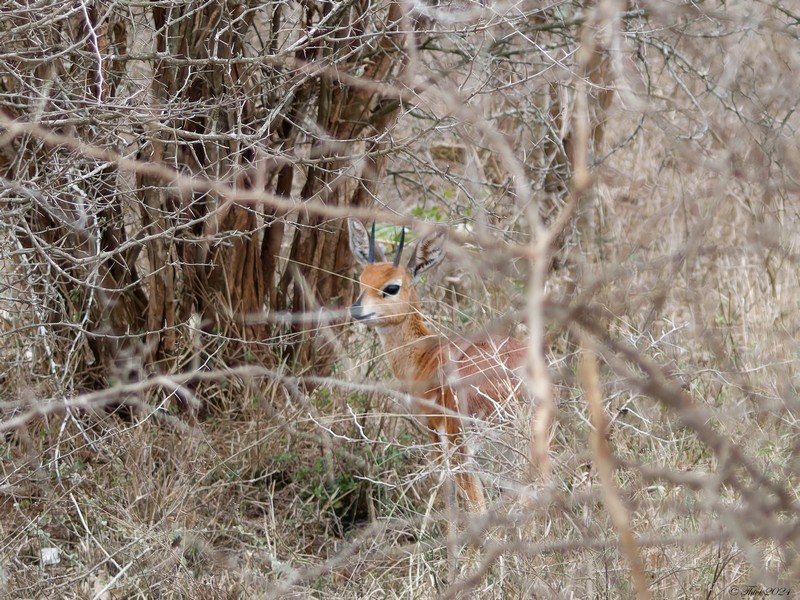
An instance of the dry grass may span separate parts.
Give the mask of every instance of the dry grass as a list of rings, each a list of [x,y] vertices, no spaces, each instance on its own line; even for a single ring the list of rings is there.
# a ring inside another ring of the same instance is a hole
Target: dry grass
[[[336,359],[325,377],[283,360],[284,338],[251,342],[254,352],[226,365],[223,339],[189,321],[178,324],[175,366],[160,379],[143,374],[134,353],[100,392],[81,388],[94,374],[71,372],[71,352],[83,352],[75,338],[55,338],[46,307],[23,298],[40,288],[21,258],[3,261],[0,335],[0,590],[15,598],[634,598],[637,582],[654,598],[726,598],[750,585],[796,587],[800,576],[798,389],[800,310],[797,125],[796,28],[777,7],[752,8],[782,23],[749,28],[745,3],[733,2],[718,25],[736,33],[691,37],[688,33],[709,33],[695,13],[653,16],[651,23],[681,24],[688,38],[649,35],[644,21],[629,27],[638,36],[604,85],[621,91],[604,117],[605,138],[593,158],[591,191],[578,197],[546,190],[548,128],[524,125],[533,117],[504,114],[526,98],[544,115],[553,113],[547,99],[554,76],[520,85],[498,73],[495,93],[484,96],[453,55],[438,59],[452,72],[399,126],[379,215],[400,214],[442,219],[453,231],[452,260],[423,284],[424,310],[442,335],[496,322],[526,337],[531,264],[524,257],[537,239],[533,213],[514,193],[508,166],[483,127],[491,125],[525,167],[548,225],[574,200],[576,213],[558,242],[546,283],[547,353],[557,408],[549,446],[550,475],[532,461],[535,407],[512,404],[502,422],[476,427],[465,435],[491,499],[487,514],[473,514],[446,502],[452,482],[420,428],[402,412],[402,394],[394,388],[374,333],[346,324],[327,325],[325,345]],[[442,99],[450,90],[490,116],[459,112]],[[598,371],[578,376],[580,353],[590,350],[599,357]],[[669,62],[659,51],[661,39],[671,40],[685,62]],[[7,256],[16,251],[12,227],[5,227],[1,243]],[[599,392],[603,414],[590,416],[588,392]],[[275,358],[268,366],[253,358],[262,350]],[[424,120],[441,109],[448,119]],[[570,122],[573,101],[561,107]],[[476,74],[489,69],[474,57]],[[55,548],[58,561],[44,559]]]

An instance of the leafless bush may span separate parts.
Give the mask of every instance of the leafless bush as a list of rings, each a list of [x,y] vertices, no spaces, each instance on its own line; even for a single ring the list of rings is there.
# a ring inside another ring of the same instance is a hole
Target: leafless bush
[[[0,12],[0,447],[0,584],[11,597],[597,597],[713,597],[792,588],[799,576],[797,379],[800,302],[798,271],[798,12],[787,2],[598,3],[389,2],[221,3],[4,3]],[[492,501],[485,515],[447,501],[452,478],[403,409],[404,392],[392,383],[374,336],[346,322],[355,274],[344,225],[347,216],[377,221],[379,241],[393,250],[401,224],[418,233],[436,223],[450,232],[449,264],[423,284],[424,310],[442,336],[497,325],[530,342],[529,386],[538,402],[511,404],[505,418],[465,433]]]

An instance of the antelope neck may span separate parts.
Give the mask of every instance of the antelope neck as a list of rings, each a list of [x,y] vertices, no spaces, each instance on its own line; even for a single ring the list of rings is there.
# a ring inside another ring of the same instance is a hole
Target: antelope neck
[[[428,344],[420,343],[434,338],[430,331],[426,328],[419,312],[414,312],[397,325],[389,325],[378,328],[379,333],[385,354],[395,376],[402,381],[413,381],[418,377],[416,372],[420,357],[428,350]]]

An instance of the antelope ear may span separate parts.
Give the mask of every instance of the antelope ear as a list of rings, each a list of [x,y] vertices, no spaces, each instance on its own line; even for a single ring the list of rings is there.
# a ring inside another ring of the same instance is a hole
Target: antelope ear
[[[408,268],[415,283],[424,274],[438,265],[444,259],[446,254],[444,246],[447,237],[445,231],[439,230],[422,239],[418,242],[408,263]]]
[[[370,263],[369,256],[369,251],[370,241],[368,232],[360,221],[354,218],[348,218],[348,222],[349,242],[351,251],[356,261],[363,265]]]
[[[376,262],[385,262],[384,254],[381,248],[370,235],[360,221],[354,218],[348,218],[348,223],[349,239],[351,251],[357,262],[364,265]],[[374,254],[371,261],[370,252],[370,245],[373,245]]]

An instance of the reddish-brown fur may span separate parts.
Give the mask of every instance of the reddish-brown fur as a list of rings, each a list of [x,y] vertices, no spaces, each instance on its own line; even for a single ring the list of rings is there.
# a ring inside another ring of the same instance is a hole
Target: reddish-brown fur
[[[469,419],[490,419],[517,390],[520,375],[517,371],[525,362],[527,351],[522,343],[512,337],[488,335],[470,337],[433,335],[424,324],[414,283],[414,277],[436,266],[444,257],[443,242],[425,237],[418,246],[408,268],[385,262],[365,264],[360,279],[361,295],[352,310],[355,318],[363,320],[377,329],[392,371],[413,398],[411,413],[430,431],[434,441],[453,445]],[[473,504],[482,508],[484,503],[479,481],[469,474],[459,473],[458,482]],[[354,238],[365,233],[359,223],[351,224],[351,242],[355,256],[365,263],[366,250],[355,245]],[[393,295],[386,294],[386,285],[399,284],[401,290]]]

